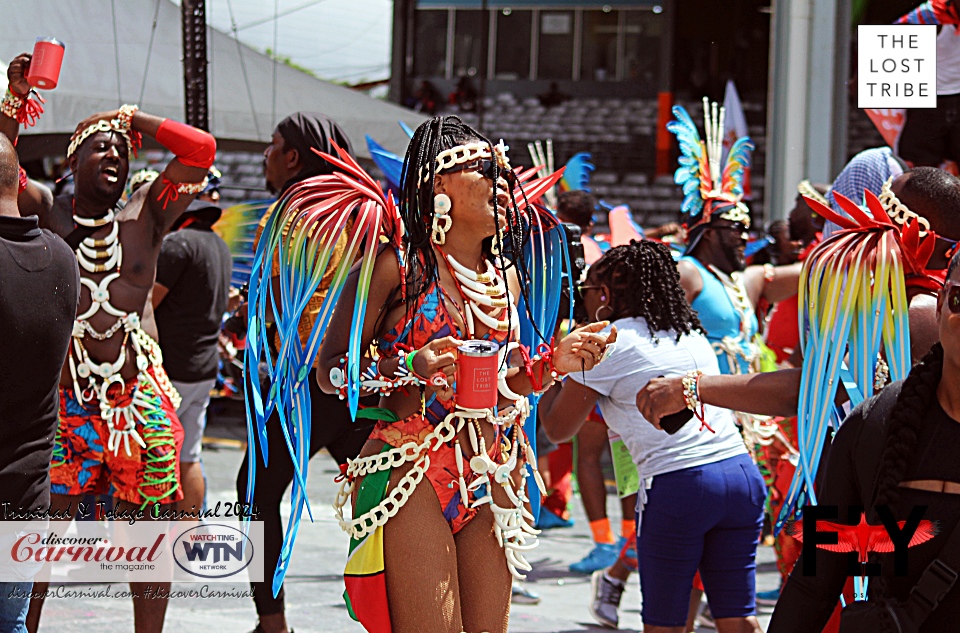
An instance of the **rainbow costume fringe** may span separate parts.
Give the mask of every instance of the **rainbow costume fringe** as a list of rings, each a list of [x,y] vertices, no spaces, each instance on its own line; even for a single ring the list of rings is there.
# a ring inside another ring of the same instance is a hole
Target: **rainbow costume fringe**
[[[811,209],[844,229],[816,247],[804,262],[799,285],[799,325],[804,358],[798,409],[798,444],[800,463],[786,496],[775,526],[777,532],[802,505],[816,503],[814,484],[828,425],[838,428],[844,416],[833,404],[841,380],[853,405],[872,396],[882,342],[892,382],[905,378],[911,367],[907,288],[909,278],[922,287],[929,287],[933,276],[925,268],[934,248],[936,235],[931,232],[921,239],[917,221],[902,228],[892,222],[878,197],[866,190],[866,211],[840,194],[835,194],[837,201],[850,218],[842,217],[818,201],[804,197]]]
[[[359,262],[359,275],[346,363],[347,403],[354,419],[357,415],[360,381],[361,336],[376,255],[381,244],[391,244],[404,257],[401,219],[394,199],[341,148],[335,147],[338,156],[316,152],[341,171],[312,178],[291,187],[278,201],[255,250],[250,275],[247,348],[244,360],[246,377],[256,377],[261,364],[266,367],[266,385],[248,378],[246,393],[248,435],[258,437],[264,465],[268,464],[266,422],[275,410],[295,468],[290,497],[292,509],[272,584],[275,595],[283,583],[304,508],[313,519],[305,492],[311,432],[308,376],[352,266]],[[521,307],[521,342],[535,349],[555,328],[563,276],[572,293],[573,283],[563,232],[552,212],[534,205],[562,176],[562,170],[544,178],[534,178],[536,170],[515,170],[523,187],[514,193],[529,238],[523,250],[529,272],[529,304]],[[332,280],[305,345],[297,334],[301,314],[327,272],[333,271]],[[266,323],[274,322],[282,345],[275,357],[270,350]],[[362,543],[353,544],[348,573],[361,562]],[[279,291],[275,291],[271,282],[273,258],[279,258]],[[248,503],[255,489],[254,468],[248,469]],[[347,246],[339,261],[332,255],[343,237]],[[248,442],[248,460],[257,460],[255,442]],[[529,415],[527,433],[533,435],[536,415]],[[540,495],[530,495],[536,513]]]

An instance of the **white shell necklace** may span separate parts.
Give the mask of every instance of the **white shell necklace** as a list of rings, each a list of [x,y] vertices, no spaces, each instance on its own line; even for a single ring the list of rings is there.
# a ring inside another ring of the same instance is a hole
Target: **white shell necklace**
[[[445,258],[449,264],[467,308],[466,313],[467,328],[470,336],[475,337],[474,317],[493,332],[519,331],[519,320],[515,306],[511,310],[511,296],[504,280],[490,261],[486,260],[486,273],[478,273],[462,265],[451,256],[445,254]],[[499,316],[494,316],[486,312],[481,306],[500,310]]]
[[[94,274],[106,272],[119,267],[122,263],[122,249],[118,237],[119,230],[115,210],[111,209],[101,218],[86,218],[73,214],[73,221],[81,226],[90,227],[100,227],[112,224],[111,230],[107,237],[100,239],[96,239],[91,236],[86,237],[78,246],[76,253],[79,265],[88,272]]]

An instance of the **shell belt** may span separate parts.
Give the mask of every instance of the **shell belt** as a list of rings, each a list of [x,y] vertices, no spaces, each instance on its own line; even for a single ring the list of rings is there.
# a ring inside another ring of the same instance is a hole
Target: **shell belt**
[[[399,447],[368,457],[349,460],[347,469],[333,506],[342,529],[355,539],[362,539],[383,525],[403,507],[429,468],[431,453],[453,440],[462,503],[468,503],[468,493],[486,486],[484,495],[468,506],[473,509],[489,503],[493,513],[495,537],[504,550],[508,569],[514,577],[521,580],[526,577],[522,572],[532,570],[523,553],[537,547],[539,531],[533,527],[535,519],[525,506],[529,501],[522,482],[516,487],[511,476],[519,463],[522,443],[524,464],[533,474],[541,493],[545,494],[545,487],[537,470],[532,448],[519,429],[529,412],[527,400],[518,401],[501,416],[494,416],[491,410],[457,409],[449,414],[420,443],[408,442]],[[361,516],[350,519],[343,518],[343,509],[350,501],[358,477],[400,466],[408,462],[414,464],[381,503]],[[480,427],[481,422],[507,427],[514,435],[507,460],[498,464],[489,457]],[[506,507],[497,506],[490,491],[491,479],[502,487],[511,503]],[[472,457],[466,459],[457,436],[467,426]]]
[[[87,332],[88,322],[80,320],[75,321],[71,348],[67,358],[76,396],[81,403],[88,403],[96,399],[100,409],[100,414],[109,429],[107,448],[117,454],[122,443],[128,456],[131,454],[130,443],[131,439],[145,449],[146,444],[137,430],[138,423],[145,426],[144,414],[153,410],[154,404],[140,393],[140,382],[150,383],[158,394],[162,393],[168,395],[175,410],[180,404],[180,397],[162,369],[162,356],[159,346],[141,327],[137,313],[128,313],[116,322],[123,328],[125,336],[118,358],[112,363],[96,363],[91,360],[82,340]],[[120,373],[126,361],[128,341],[135,353],[138,372],[138,380],[126,406],[117,406],[109,397],[110,386],[118,383],[123,390],[126,384]],[[88,383],[86,389],[80,389],[78,378],[86,379]],[[151,366],[157,370],[152,375],[148,370]]]

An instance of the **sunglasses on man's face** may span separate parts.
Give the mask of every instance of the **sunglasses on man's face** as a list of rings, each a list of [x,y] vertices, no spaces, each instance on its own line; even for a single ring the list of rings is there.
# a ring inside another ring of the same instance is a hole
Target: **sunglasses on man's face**
[[[716,230],[722,230],[731,231],[739,233],[747,233],[748,230],[745,224],[739,222],[729,225],[717,225],[710,227]]]
[[[461,171],[476,172],[487,178],[493,181],[496,164],[494,160],[488,159],[482,159],[475,161],[456,165],[440,173],[451,173]],[[498,175],[503,178],[511,189],[515,188],[517,181],[517,176],[512,170],[500,168]]]
[[[960,282],[948,281],[944,286],[942,292],[946,293],[946,299],[944,304],[951,314],[960,314]]]

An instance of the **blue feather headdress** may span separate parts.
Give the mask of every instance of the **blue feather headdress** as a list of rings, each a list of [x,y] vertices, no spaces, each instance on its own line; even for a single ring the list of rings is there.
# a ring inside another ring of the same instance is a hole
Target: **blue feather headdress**
[[[688,230],[707,224],[715,218],[744,223],[749,229],[750,219],[749,210],[742,201],[744,193],[743,182],[754,146],[748,137],[741,137],[734,142],[726,158],[725,164],[721,166],[725,109],[704,97],[705,140],[701,139],[696,124],[684,108],[677,104],[672,109],[675,119],[666,124],[667,129],[677,137],[681,154],[678,168],[674,175],[674,181],[683,188],[684,198],[681,208],[681,221]]]

